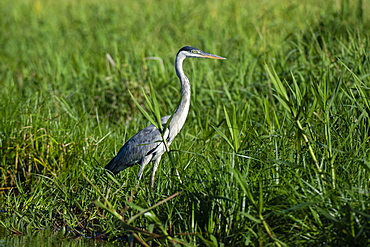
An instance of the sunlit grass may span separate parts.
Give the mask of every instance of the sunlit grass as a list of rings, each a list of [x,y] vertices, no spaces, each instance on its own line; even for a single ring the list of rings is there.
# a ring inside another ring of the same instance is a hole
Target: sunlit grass
[[[10,233],[28,235],[45,229],[67,235],[85,235],[111,240],[134,241],[150,245],[180,244],[217,246],[268,245],[369,245],[370,198],[369,89],[369,3],[360,1],[247,1],[182,1],[174,3],[142,0],[129,3],[118,1],[27,1],[5,1],[0,9],[0,83],[1,87],[0,110],[0,193],[0,224]],[[228,58],[223,62],[197,59],[185,61],[184,68],[192,84],[192,100],[189,115],[184,127],[171,146],[171,159],[165,153],[156,177],[154,189],[149,187],[151,170],[148,166],[141,181],[137,184],[136,177],[139,167],[132,167],[113,177],[102,169],[128,138],[158,118],[173,113],[180,98],[179,83],[173,68],[176,52],[185,44]],[[148,115],[143,114],[135,101],[147,110]]]

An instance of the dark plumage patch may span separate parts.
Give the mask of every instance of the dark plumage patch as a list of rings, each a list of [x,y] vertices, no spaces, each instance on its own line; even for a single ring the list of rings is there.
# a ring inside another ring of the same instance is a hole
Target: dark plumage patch
[[[185,51],[190,52],[193,50],[200,50],[191,46],[185,46],[183,47],[179,50],[177,54],[181,52],[181,51]]]

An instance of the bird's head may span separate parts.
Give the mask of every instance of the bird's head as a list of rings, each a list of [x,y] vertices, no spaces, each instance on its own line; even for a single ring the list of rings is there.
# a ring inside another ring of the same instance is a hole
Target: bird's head
[[[177,55],[182,57],[197,58],[202,58],[221,59],[226,59],[226,58],[219,56],[207,53],[200,50],[196,48],[189,46],[185,46],[180,49]]]

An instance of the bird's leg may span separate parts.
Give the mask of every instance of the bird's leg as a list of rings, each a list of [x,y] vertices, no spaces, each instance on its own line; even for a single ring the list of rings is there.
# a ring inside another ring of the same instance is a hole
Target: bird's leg
[[[154,187],[155,174],[158,168],[161,158],[161,156],[154,161],[153,172],[151,178],[151,187]]]
[[[137,179],[140,180],[141,179],[144,168],[146,165],[147,164],[142,164],[140,167],[139,174],[138,172]]]
[[[152,157],[150,156],[145,156],[142,160],[140,164],[140,168],[137,178],[139,180],[141,179],[145,166],[149,163]]]

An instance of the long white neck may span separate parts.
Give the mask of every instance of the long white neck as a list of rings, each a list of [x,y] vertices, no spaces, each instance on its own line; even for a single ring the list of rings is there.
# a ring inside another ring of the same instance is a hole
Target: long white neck
[[[181,100],[176,110],[173,115],[169,125],[170,132],[169,137],[169,143],[171,143],[175,137],[181,130],[186,120],[188,113],[190,105],[190,83],[183,70],[182,67],[183,62],[186,56],[179,53],[176,58],[175,62],[175,66],[176,72],[181,84]]]

